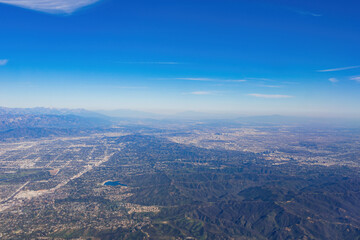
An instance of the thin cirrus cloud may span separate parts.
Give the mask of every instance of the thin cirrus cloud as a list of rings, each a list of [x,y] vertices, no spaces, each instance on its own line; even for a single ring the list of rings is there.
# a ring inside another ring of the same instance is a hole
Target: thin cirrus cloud
[[[176,78],[176,80],[180,80],[191,81],[201,81],[212,82],[216,81],[215,79],[207,78]]]
[[[68,14],[72,13],[80,8],[93,4],[101,0],[0,0],[0,3],[8,4],[13,5],[24,8],[50,13],[68,13]]]
[[[353,69],[360,68],[360,66],[351,66],[347,67],[335,68],[331,69],[319,70],[316,72],[332,72],[341,71]]]
[[[259,98],[274,99],[280,99],[291,98],[294,96],[286,95],[279,95],[275,94],[277,95],[265,94],[260,94],[254,93],[252,94],[248,94],[248,96],[256,97]]]
[[[143,86],[113,86],[113,88],[122,89],[146,89],[149,87]]]
[[[171,61],[138,61],[140,62],[132,61],[134,62],[128,61],[130,62],[118,62],[116,63],[125,64],[141,64],[158,65],[178,65],[182,63]]]
[[[4,66],[8,63],[8,59],[0,59],[0,66]]]
[[[352,77],[349,79],[360,83],[360,76],[354,76],[356,77]]]
[[[248,80],[242,79],[239,79],[235,80],[223,80],[226,82],[245,82]]]
[[[328,80],[332,83],[336,83],[340,81],[336,78],[329,78]]]
[[[240,82],[244,82],[248,81],[244,79],[226,80],[219,79],[205,78],[176,78],[176,80],[192,81],[196,81],[211,82],[235,82],[233,83]]]
[[[268,78],[245,78],[251,80],[265,81],[274,81]]]
[[[284,86],[276,85],[259,85],[260,87],[271,88],[281,88]]]
[[[301,11],[297,10],[296,12],[302,15],[305,15],[315,17],[321,17],[323,16],[322,14],[306,11]]]
[[[196,91],[192,92],[188,93],[188,94],[193,95],[212,95],[213,93],[209,91]]]

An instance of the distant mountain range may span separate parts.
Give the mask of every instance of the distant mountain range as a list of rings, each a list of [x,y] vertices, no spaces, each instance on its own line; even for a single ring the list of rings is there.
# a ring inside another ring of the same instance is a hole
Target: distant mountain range
[[[3,141],[7,139],[26,138],[37,138],[55,136],[66,136],[80,134],[91,129],[111,127],[113,123],[109,117],[89,111],[80,109],[75,110],[65,109],[35,108],[8,108],[0,107],[0,141]]]
[[[49,108],[12,108],[0,107],[0,132],[11,129],[28,127],[33,128],[85,128],[106,127],[110,126],[114,123],[132,124],[141,123],[151,124],[155,121],[157,123],[165,121],[203,121],[214,124],[219,123],[225,124],[230,123],[251,125],[256,124],[274,125],[283,124],[337,125],[360,126],[360,120],[319,118],[289,116],[275,115],[253,116],[241,116],[238,114],[221,114],[189,111],[172,114],[160,114],[124,109],[91,111],[83,109],[71,109]]]
[[[98,118],[108,118],[107,116],[100,114],[96,112],[90,111],[83,109],[75,109],[53,108],[44,108],[40,107],[32,108],[12,108],[0,107],[0,115],[73,115],[85,117]]]
[[[160,119],[168,117],[168,115],[164,115],[160,114],[146,112],[133,110],[125,109],[118,109],[114,110],[102,110],[96,111],[96,113],[110,117],[119,119],[126,118],[145,119]]]

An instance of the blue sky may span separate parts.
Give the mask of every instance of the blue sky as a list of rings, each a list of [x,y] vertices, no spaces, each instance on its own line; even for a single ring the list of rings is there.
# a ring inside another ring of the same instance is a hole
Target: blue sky
[[[358,1],[295,0],[291,1],[279,0],[135,0],[131,1],[111,0],[85,0],[79,1],[61,0],[0,0],[0,105],[7,107],[54,107],[100,109],[130,109],[161,112],[200,111],[207,112],[228,112],[244,114],[273,114],[360,117],[360,18]]]

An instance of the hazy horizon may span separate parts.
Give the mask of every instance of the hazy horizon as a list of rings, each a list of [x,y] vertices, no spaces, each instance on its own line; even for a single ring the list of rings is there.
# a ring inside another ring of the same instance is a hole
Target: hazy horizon
[[[5,37],[0,39],[0,105],[7,107],[25,107],[82,108],[92,110],[104,110],[125,109],[161,113],[173,113],[187,111],[255,115],[271,115],[275,114],[297,116],[360,118],[360,112],[360,63],[358,58],[360,51],[358,25],[360,18],[356,7],[360,4],[352,0],[347,4],[335,1],[301,2],[276,1],[272,3],[262,0],[255,3],[247,1],[208,1],[204,4],[196,1],[151,1],[138,0],[130,2],[86,0],[76,2],[49,0],[42,1],[34,0],[19,1],[0,0],[1,23],[0,28]]]
[[[226,120],[246,118],[252,118],[265,119],[270,117],[273,120],[280,119],[294,121],[297,117],[299,121],[304,120],[313,120],[318,121],[322,120],[345,121],[356,121],[360,120],[360,117],[345,116],[317,115],[295,114],[275,114],[271,113],[255,114],[238,112],[204,111],[190,111],[158,110],[150,111],[152,110],[130,109],[97,109],[75,108],[38,107],[22,108],[11,108],[0,106],[0,109],[6,109],[10,111],[14,110],[18,110],[22,113],[26,112],[26,110],[30,110],[33,114],[41,113],[41,110],[58,111],[63,111],[67,114],[75,114],[84,111],[90,113],[99,114],[114,118],[118,118],[125,117],[123,118],[156,119],[177,119],[181,120],[183,119],[202,120],[221,119]]]

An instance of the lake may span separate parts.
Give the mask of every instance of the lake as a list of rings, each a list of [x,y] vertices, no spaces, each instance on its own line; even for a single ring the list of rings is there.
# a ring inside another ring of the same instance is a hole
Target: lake
[[[125,186],[125,187],[128,185],[122,184],[118,181],[108,181],[104,183],[104,186]]]

